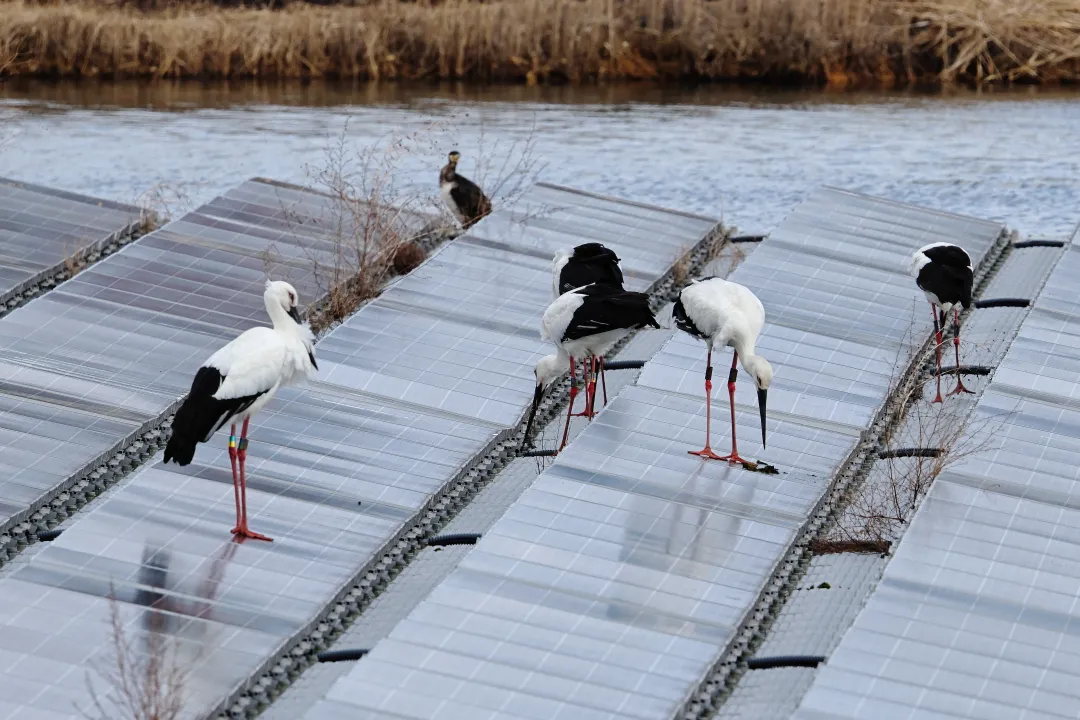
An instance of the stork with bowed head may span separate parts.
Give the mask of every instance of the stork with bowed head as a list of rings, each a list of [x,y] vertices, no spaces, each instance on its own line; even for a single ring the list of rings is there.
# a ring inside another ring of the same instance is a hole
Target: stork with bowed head
[[[191,463],[198,443],[208,441],[225,423],[231,423],[228,451],[232,467],[236,512],[236,525],[231,532],[237,536],[270,541],[269,537],[250,531],[247,520],[245,467],[249,419],[269,403],[279,388],[306,378],[317,366],[313,350],[314,336],[309,326],[302,321],[297,309],[297,292],[288,282],[267,280],[263,301],[273,326],[251,328],[217,351],[197,371],[188,395],[176,414],[164,455],[164,463],[174,461],[182,467]],[[240,437],[235,436],[237,421],[243,422]]]
[[[709,277],[694,281],[682,291],[673,308],[673,319],[680,330],[706,342],[708,350],[705,378],[706,401],[706,443],[702,450],[689,452],[704,458],[740,463],[745,461],[738,453],[736,437],[735,406],[735,390],[739,361],[754,380],[757,390],[763,448],[766,443],[766,414],[767,392],[773,377],[772,367],[765,358],[755,353],[755,345],[764,324],[764,309],[759,299],[745,286],[716,277]],[[712,374],[711,355],[714,348],[731,346],[734,351],[728,382],[729,399],[731,415],[732,449],[728,456],[719,456],[711,450],[711,380]]]
[[[624,280],[619,259],[615,252],[600,243],[585,243],[575,247],[571,253],[561,252],[555,255],[553,262],[553,300],[568,291],[595,283],[607,284],[622,289]],[[605,407],[607,402],[606,389],[606,376],[603,365],[603,357],[593,358],[590,369],[594,378],[599,374]],[[595,406],[595,397],[588,398],[588,408]],[[577,415],[589,416],[585,410]]]
[[[941,357],[942,333],[949,310],[954,311],[954,348],[956,360],[957,387],[947,394],[973,393],[964,386],[959,370],[960,320],[960,310],[972,307],[973,271],[970,257],[960,246],[944,242],[939,242],[924,246],[915,252],[911,258],[910,272],[930,303],[935,327],[935,348],[937,371],[937,393],[933,403],[943,403],[941,391]]]
[[[522,446],[527,442],[534,418],[545,390],[568,369],[573,379],[575,358],[593,358],[604,355],[617,343],[632,332],[643,327],[661,328],[649,307],[648,296],[643,293],[625,291],[607,284],[592,284],[563,294],[551,304],[544,314],[541,323],[542,337],[551,340],[557,346],[557,353],[539,359],[534,372],[536,381],[532,407],[530,411]],[[566,422],[559,450],[565,447],[577,389],[572,383]],[[589,403],[589,384],[595,391],[595,378],[590,379],[586,365],[586,403]],[[591,419],[591,407],[587,407]]]

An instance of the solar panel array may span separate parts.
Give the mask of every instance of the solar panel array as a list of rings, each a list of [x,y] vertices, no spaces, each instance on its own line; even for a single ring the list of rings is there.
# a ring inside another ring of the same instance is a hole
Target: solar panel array
[[[288,260],[306,252],[325,257],[327,240],[321,225],[334,211],[326,197],[261,182],[249,182],[95,264],[46,295],[0,319],[0,455],[4,472],[0,479],[0,530],[24,519],[30,511],[150,427],[188,390],[193,369],[219,346],[250,325],[267,323],[262,297],[267,264],[295,284],[302,299],[312,300],[318,291],[310,263]]]
[[[67,260],[79,258],[111,241],[130,234],[138,227],[141,213],[139,208],[34,185],[0,177],[0,306],[19,294],[62,271]]]
[[[922,338],[930,332],[931,318],[912,313],[924,303],[906,272],[906,258],[920,245],[946,238],[962,243],[978,262],[1002,232],[1000,225],[891,203],[833,189],[815,191],[731,276],[761,296],[768,318],[758,349],[775,364],[768,451],[761,451],[755,391],[744,379],[736,393],[742,453],[764,457],[781,471],[767,476],[688,456],[704,443],[704,346],[679,333],[645,367],[637,386],[625,389],[521,496],[448,577],[304,716],[305,720],[336,718],[426,718],[482,720],[585,720],[671,717],[723,652],[774,569],[888,391],[893,361],[910,326]],[[724,398],[716,399],[713,447],[723,452],[729,444]],[[722,368],[731,355],[723,353],[715,362]]]
[[[981,399],[961,446],[975,452],[942,471],[894,553],[874,594],[819,673],[795,716],[801,720],[830,718],[935,719],[1075,718],[1080,704],[1080,651],[1073,640],[1080,625],[1080,562],[1080,509],[1074,493],[1080,477],[1075,458],[1080,450],[1080,307],[1075,282],[1080,273],[1080,230],[1060,260]]]
[[[209,712],[261,668],[328,605],[401,532],[403,527],[524,414],[533,390],[532,365],[547,349],[539,337],[539,317],[551,300],[551,257],[556,249],[600,239],[621,254],[633,286],[643,288],[655,282],[675,259],[712,231],[716,221],[539,185],[518,205],[530,210],[498,211],[395,284],[332,332],[316,348],[320,371],[308,387],[282,391],[253,424],[248,459],[248,504],[252,527],[275,538],[275,543],[232,543],[233,495],[224,438],[200,446],[193,463],[183,468],[154,462],[78,517],[62,535],[0,581],[0,666],[26,668],[0,682],[0,711],[27,718],[70,717],[73,702],[87,700],[83,676],[89,667],[108,667],[109,591],[114,586],[122,617],[139,652],[149,653],[154,629],[165,629],[182,659],[194,668],[183,707],[194,715]],[[213,325],[198,353],[184,347],[173,350],[174,364],[154,390],[164,401],[176,397],[210,349],[236,332]]]

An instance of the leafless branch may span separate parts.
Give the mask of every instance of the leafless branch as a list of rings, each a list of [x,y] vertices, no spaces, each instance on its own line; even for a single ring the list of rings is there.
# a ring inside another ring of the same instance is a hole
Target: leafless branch
[[[905,341],[906,352],[900,352],[891,377],[892,396],[897,410],[896,421],[883,433],[879,449],[886,452],[906,448],[937,449],[938,454],[927,457],[896,457],[877,460],[865,482],[855,490],[848,504],[841,513],[832,536],[836,539],[860,541],[885,541],[897,539],[937,477],[949,467],[992,448],[995,431],[1005,422],[1007,415],[979,414],[973,405],[955,396],[940,404],[931,403],[924,390],[935,383],[933,376],[915,382],[904,382],[903,372],[918,349],[914,329],[916,325],[913,317]],[[942,382],[952,382],[948,375]]]
[[[145,631],[145,648],[140,648],[138,641],[130,636],[124,625],[114,588],[110,586],[109,600],[111,657],[109,663],[97,671],[107,687],[103,692],[98,692],[88,672],[86,680],[92,706],[89,711],[79,710],[87,720],[178,720],[183,709],[185,688],[190,672],[189,667],[180,663],[176,647],[165,633],[152,629]]]

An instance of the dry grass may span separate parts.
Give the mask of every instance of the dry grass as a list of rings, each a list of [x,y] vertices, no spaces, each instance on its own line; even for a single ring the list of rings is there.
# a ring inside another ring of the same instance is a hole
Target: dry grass
[[[187,5],[149,11],[86,0],[32,4],[19,0],[0,0],[0,75],[97,76],[408,79],[423,78],[542,82],[618,79],[702,79],[824,84],[836,87],[950,83],[1074,82],[1080,78],[1080,4],[1073,0],[521,0],[449,0],[437,4],[381,0],[358,6],[295,5],[279,10]]]

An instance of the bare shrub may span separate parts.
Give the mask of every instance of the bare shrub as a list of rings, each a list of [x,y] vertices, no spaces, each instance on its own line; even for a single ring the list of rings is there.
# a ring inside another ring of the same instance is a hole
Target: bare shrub
[[[80,712],[89,720],[178,720],[183,710],[185,688],[190,674],[190,666],[180,662],[177,648],[166,634],[152,628],[143,632],[145,643],[141,648],[137,638],[133,638],[125,627],[114,588],[110,585],[109,602],[110,630],[110,662],[97,670],[108,688],[101,694],[88,675],[86,680],[92,707]]]
[[[308,318],[316,334],[348,316],[368,300],[378,295],[392,275],[410,272],[424,260],[429,248],[461,231],[438,195],[438,169],[445,160],[444,147],[458,145],[446,139],[452,119],[427,122],[416,131],[393,134],[381,142],[355,148],[350,141],[349,124],[327,144],[322,165],[308,169],[309,186],[327,199],[320,216],[311,217],[299,206],[284,207],[284,213],[307,261],[322,300],[308,310]],[[485,144],[483,127],[475,154],[475,180],[491,198],[493,212],[516,201],[532,183],[536,172],[533,134],[518,142]],[[403,167],[418,156],[431,166],[429,181],[417,186],[402,182]],[[273,247],[264,258],[268,271],[284,265]],[[278,268],[273,270],[274,274],[288,276]]]
[[[832,535],[834,539],[881,542],[897,539],[937,477],[949,467],[993,447],[994,430],[1005,422],[1005,417],[990,415],[976,416],[975,405],[958,397],[947,397],[942,404],[933,404],[924,392],[935,382],[933,373],[921,373],[915,381],[907,380],[902,373],[918,350],[914,318],[905,338],[906,352],[901,352],[893,369],[890,394],[895,408],[894,420],[883,433],[878,451],[890,454],[902,449],[914,448],[939,451],[931,456],[890,457],[876,460],[865,482],[857,488],[841,513]],[[951,341],[947,333],[943,333],[943,352],[951,349]],[[943,387],[947,387],[955,376],[942,375]],[[931,344],[928,356],[933,367],[933,348]]]
[[[144,234],[153,230],[187,211],[192,205],[191,198],[184,192],[166,183],[156,183],[135,197],[134,204],[140,208],[140,231]]]
[[[398,246],[394,253],[392,262],[394,271],[400,275],[406,274],[420,265],[426,259],[426,254],[422,247],[415,241],[409,241]]]

